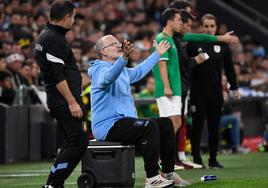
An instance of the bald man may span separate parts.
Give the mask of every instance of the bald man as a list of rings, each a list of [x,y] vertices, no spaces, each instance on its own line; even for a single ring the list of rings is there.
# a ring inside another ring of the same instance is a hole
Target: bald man
[[[132,144],[141,149],[143,156],[145,169],[147,177],[145,187],[165,187],[173,184],[180,185],[188,185],[189,183],[181,178],[174,172],[175,156],[174,132],[172,122],[169,118],[147,119],[138,119],[133,97],[131,91],[130,85],[142,79],[157,63],[161,55],[167,51],[170,45],[167,41],[162,41],[157,45],[155,42],[155,52],[135,68],[126,68],[125,66],[131,53],[133,50],[133,46],[130,42],[124,41],[123,45],[113,35],[107,35],[99,39],[96,45],[96,50],[100,59],[94,61],[89,68],[88,72],[92,82],[91,89],[92,125],[93,136],[98,140],[113,141],[125,144]],[[159,175],[159,164],[158,166],[159,155],[162,162],[162,168],[163,176]]]

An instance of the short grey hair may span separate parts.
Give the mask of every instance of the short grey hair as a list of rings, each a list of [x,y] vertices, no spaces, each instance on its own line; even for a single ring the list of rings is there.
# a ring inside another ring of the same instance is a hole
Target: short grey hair
[[[97,54],[101,59],[102,55],[101,50],[103,50],[104,46],[104,40],[108,37],[114,37],[114,36],[109,34],[107,35],[106,35],[102,37],[99,39],[98,40],[96,43],[95,48]]]

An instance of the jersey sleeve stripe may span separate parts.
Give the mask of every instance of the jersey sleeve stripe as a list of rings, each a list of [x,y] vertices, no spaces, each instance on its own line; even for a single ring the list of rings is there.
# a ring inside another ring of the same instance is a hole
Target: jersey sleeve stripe
[[[65,64],[63,60],[48,53],[46,53],[46,56],[47,60],[55,63],[60,63],[64,65]]]
[[[168,61],[170,59],[166,58],[161,58],[158,60],[163,61]]]

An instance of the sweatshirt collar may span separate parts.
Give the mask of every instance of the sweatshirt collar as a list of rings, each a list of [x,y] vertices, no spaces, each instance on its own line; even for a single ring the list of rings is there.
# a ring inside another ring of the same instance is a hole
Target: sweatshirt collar
[[[58,25],[54,25],[48,22],[47,25],[48,28],[53,30],[64,35],[71,29],[67,29]]]

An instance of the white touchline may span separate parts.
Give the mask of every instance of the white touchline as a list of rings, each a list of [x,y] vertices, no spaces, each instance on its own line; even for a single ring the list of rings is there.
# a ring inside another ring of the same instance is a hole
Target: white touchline
[[[31,186],[36,185],[40,186],[40,183],[36,183],[38,182],[34,183],[24,183],[21,185],[25,186]],[[63,184],[68,185],[75,185],[78,183],[76,182],[66,182]],[[13,185],[17,185],[18,184],[13,184]],[[19,184],[20,185],[22,184]]]
[[[41,176],[47,176],[49,172],[44,172],[40,173],[32,172],[33,173],[29,172],[27,173],[23,172],[19,172],[17,173],[0,173],[0,178],[16,177],[26,177]],[[73,174],[79,174],[82,172],[78,171],[74,171]]]
[[[44,174],[30,173],[26,173],[20,174],[17,173],[13,174],[0,174],[0,178],[5,177],[28,177],[35,176],[39,176],[48,175],[44,173]]]

